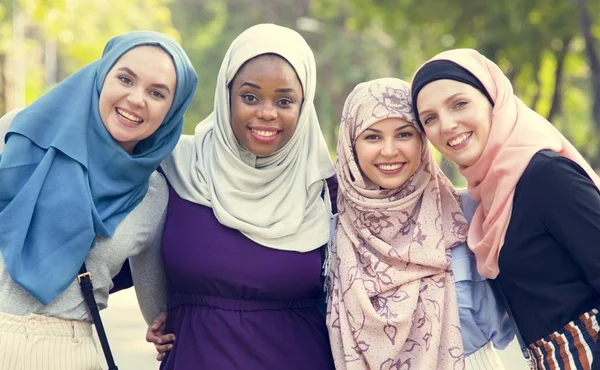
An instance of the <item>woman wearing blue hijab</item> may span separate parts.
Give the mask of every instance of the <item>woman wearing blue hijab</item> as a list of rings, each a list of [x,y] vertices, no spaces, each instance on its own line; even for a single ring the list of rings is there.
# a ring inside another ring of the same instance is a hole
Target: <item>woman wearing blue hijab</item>
[[[136,31],[112,38],[107,44],[101,58],[76,72],[20,112],[10,112],[0,120],[1,135],[4,139],[0,145],[0,369],[100,369],[89,314],[76,278],[84,261],[93,278],[95,298],[100,309],[106,307],[112,277],[116,275],[126,259],[130,258],[136,289],[154,300],[145,304],[145,318],[149,322],[164,308],[164,288],[159,281],[145,279],[149,272],[162,271],[159,246],[168,194],[165,179],[154,170],[176,145],[182,130],[183,116],[195,93],[197,76],[185,52],[174,40],[160,33],[145,31]]]

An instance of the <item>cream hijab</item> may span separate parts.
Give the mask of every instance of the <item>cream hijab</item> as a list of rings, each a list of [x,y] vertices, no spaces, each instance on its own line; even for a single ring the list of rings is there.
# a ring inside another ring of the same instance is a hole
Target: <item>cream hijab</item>
[[[197,125],[194,136],[183,135],[171,156],[163,162],[162,168],[169,181],[180,197],[191,202],[210,207],[221,224],[240,231],[252,240],[264,246],[280,250],[306,252],[316,249],[327,242],[330,234],[329,221],[331,217],[331,209],[328,194],[322,197],[326,179],[335,173],[319,124],[313,103],[316,85],[316,69],[313,53],[301,35],[290,29],[270,24],[261,24],[247,29],[234,40],[224,58],[218,76],[213,113]],[[230,118],[230,96],[228,85],[244,63],[253,58],[268,53],[276,54],[287,60],[295,70],[303,87],[304,99],[296,129],[291,139],[278,151],[267,157],[257,157],[239,144],[232,130]]]
[[[338,141],[336,171],[338,175],[338,219],[332,251],[327,323],[336,369],[442,369],[451,370],[463,368],[463,352],[455,287],[450,266],[450,249],[465,242],[468,227],[452,186],[435,162],[424,137],[417,125],[412,109],[410,86],[402,80],[386,78],[359,84],[345,101]],[[355,141],[362,132],[373,124],[387,118],[401,118],[413,124],[423,139],[420,165],[413,176],[400,188],[392,190],[382,190],[361,173],[354,151]]]

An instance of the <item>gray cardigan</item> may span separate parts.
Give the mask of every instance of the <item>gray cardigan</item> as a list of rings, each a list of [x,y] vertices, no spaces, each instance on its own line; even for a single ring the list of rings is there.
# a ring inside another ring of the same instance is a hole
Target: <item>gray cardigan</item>
[[[150,324],[158,313],[166,310],[166,281],[162,265],[161,250],[161,242],[168,198],[168,189],[165,180],[161,174],[155,172],[151,175],[149,189],[144,199],[118,226],[112,238],[98,237],[95,245],[90,251],[86,260],[87,269],[91,272],[94,288],[94,294],[100,310],[106,308],[113,277],[117,274],[125,261],[129,258],[136,292],[145,321]],[[3,259],[0,254],[0,312],[16,315],[36,314],[66,319],[91,320],[79,286],[76,280],[51,304],[44,306],[21,287],[12,281],[5,267]],[[0,119],[0,154],[3,150],[5,134],[17,111],[12,111]]]

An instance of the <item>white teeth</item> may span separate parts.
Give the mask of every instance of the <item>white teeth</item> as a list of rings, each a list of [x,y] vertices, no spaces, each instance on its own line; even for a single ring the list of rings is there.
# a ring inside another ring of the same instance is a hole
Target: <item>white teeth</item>
[[[275,131],[270,131],[258,130],[252,129],[253,132],[261,136],[265,137],[269,137],[273,136],[278,133]]]
[[[390,171],[395,170],[401,167],[403,165],[401,164],[394,164],[392,165],[382,164],[378,166],[383,170]]]
[[[458,145],[462,143],[469,138],[472,134],[473,133],[464,133],[453,139],[448,141],[448,143],[451,147],[454,146]]]
[[[123,117],[130,121],[134,122],[135,123],[139,123],[143,121],[142,119],[131,114],[118,108],[117,107],[117,112]]]

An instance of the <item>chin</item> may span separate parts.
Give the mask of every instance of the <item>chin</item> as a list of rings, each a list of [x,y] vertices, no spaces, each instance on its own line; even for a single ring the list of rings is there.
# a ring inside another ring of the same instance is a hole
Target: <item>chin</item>
[[[398,188],[403,184],[400,183],[385,183],[381,184],[378,184],[379,187],[386,190],[394,190]]]
[[[469,153],[469,154],[462,157],[460,162],[457,162],[457,164],[459,164],[461,166],[467,167],[472,165],[477,162],[477,161],[481,155],[481,153],[475,154],[473,154]]]
[[[132,138],[124,135],[119,135],[118,133],[115,135],[111,135],[115,141],[120,142],[128,142],[132,140]]]
[[[254,144],[250,149],[251,152],[257,156],[264,157],[271,155],[276,152],[279,148],[276,144],[277,143],[271,143],[267,145],[257,145],[255,142]]]
[[[250,149],[249,151],[253,154],[258,157],[266,157],[274,153],[274,151],[266,150],[260,150]]]
[[[462,153],[459,155],[454,154],[456,153],[442,153],[443,156],[447,159],[451,161],[458,166],[464,167],[469,166],[475,162],[471,159],[474,157],[469,153]]]

